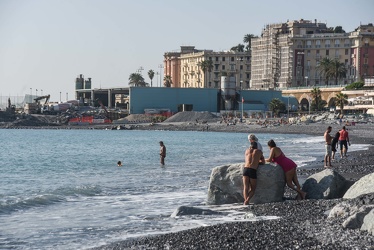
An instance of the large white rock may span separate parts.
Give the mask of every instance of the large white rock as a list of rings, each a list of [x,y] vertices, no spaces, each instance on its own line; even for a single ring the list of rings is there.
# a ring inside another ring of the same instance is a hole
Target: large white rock
[[[349,181],[335,171],[331,169],[327,169],[325,170],[314,174],[307,178],[303,185],[302,190],[307,193],[306,198],[309,199],[329,199],[342,198],[345,193],[352,184],[353,183]]]
[[[231,164],[216,167],[212,169],[208,192],[208,204],[215,204],[213,205],[236,203],[244,203],[243,192],[242,169],[245,164]],[[283,201],[283,197],[285,184],[285,178],[283,170],[280,166],[273,164],[267,164],[263,165],[260,165],[257,171],[257,185],[255,193],[250,202],[256,204]]]
[[[374,192],[374,172],[363,177],[353,184],[348,190],[343,197],[344,198],[350,199],[355,198],[363,194],[367,194],[372,193]]]
[[[363,223],[360,229],[364,231],[368,231],[370,233],[374,236],[374,207],[365,217],[363,221]]]

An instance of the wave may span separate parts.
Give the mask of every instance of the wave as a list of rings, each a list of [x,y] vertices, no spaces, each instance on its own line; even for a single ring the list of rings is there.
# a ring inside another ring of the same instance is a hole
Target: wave
[[[0,214],[6,214],[21,210],[23,210],[38,207],[42,207],[52,205],[58,203],[67,201],[70,197],[93,196],[97,195],[102,192],[101,188],[97,186],[79,186],[75,187],[59,188],[48,193],[42,194],[33,194],[26,197],[19,197],[15,196],[7,197],[3,197],[0,201]]]

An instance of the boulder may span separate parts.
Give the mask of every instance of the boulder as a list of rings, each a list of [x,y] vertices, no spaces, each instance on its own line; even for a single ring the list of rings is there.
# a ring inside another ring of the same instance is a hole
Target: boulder
[[[343,198],[350,199],[357,197],[363,194],[368,194],[374,192],[374,173],[372,173],[370,174],[365,176],[360,179],[352,185],[344,195]]]
[[[216,167],[212,169],[209,185],[208,194],[208,204],[220,205],[221,204],[240,203],[244,202],[243,193],[242,168],[245,164],[231,164]],[[283,197],[285,184],[285,178],[284,173],[281,167],[275,164],[267,164],[263,165],[260,165],[257,171],[257,184],[255,193],[250,202],[256,204],[283,201]]]
[[[190,215],[208,215],[221,214],[223,213],[215,211],[208,209],[204,209],[192,207],[186,206],[180,206],[172,213],[171,217],[183,216]]]
[[[369,194],[364,194],[352,199],[345,200],[335,206],[330,212],[328,218],[336,218],[342,223],[342,228],[356,229],[360,229],[368,232],[374,235],[374,192]]]
[[[335,171],[331,169],[326,169],[326,170],[316,173],[307,178],[303,185],[302,190],[307,193],[306,198],[309,199],[329,199],[342,198],[345,193],[352,184],[352,182],[347,180],[342,176]]]
[[[367,231],[373,235],[374,237],[374,207],[364,218],[363,223],[360,229],[363,231]]]

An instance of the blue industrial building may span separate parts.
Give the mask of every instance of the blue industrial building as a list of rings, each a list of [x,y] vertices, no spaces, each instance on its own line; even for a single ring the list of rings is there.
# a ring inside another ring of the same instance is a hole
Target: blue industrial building
[[[297,107],[298,103],[296,99],[292,97],[282,97],[282,92],[273,90],[242,90],[236,91],[231,100],[231,104],[229,108],[225,104],[227,98],[222,93],[221,89],[182,88],[167,88],[131,87],[129,91],[130,98],[129,109],[130,114],[144,114],[146,110],[168,110],[173,113],[184,111],[206,111],[218,113],[222,111],[239,111],[243,106],[243,110],[248,113],[257,112],[265,112],[269,111],[269,102],[276,97],[286,104]],[[242,99],[244,99],[244,103],[242,105]]]

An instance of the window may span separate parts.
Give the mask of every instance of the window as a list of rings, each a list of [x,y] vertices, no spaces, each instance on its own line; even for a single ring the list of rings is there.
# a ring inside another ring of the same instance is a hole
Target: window
[[[225,70],[225,65],[222,65],[222,70]]]
[[[330,40],[325,40],[325,46],[326,48],[330,47]]]
[[[310,56],[310,50],[307,50],[307,56]]]
[[[231,57],[231,62],[233,62],[235,60],[234,57]]]
[[[348,51],[350,50],[346,49],[345,50],[345,55],[348,55]]]
[[[225,57],[222,57],[222,61],[225,61]]]
[[[240,65],[240,70],[243,70],[243,65]]]
[[[316,40],[316,48],[320,48],[320,40]]]
[[[215,57],[215,61],[219,62],[217,61],[219,61],[219,57]]]
[[[230,70],[235,70],[235,64],[230,64]]]
[[[246,74],[246,78],[250,79],[248,78],[250,78],[250,74]]]
[[[340,41],[341,40],[337,39],[335,41],[335,47],[340,47]]]
[[[215,70],[218,70],[219,69],[219,65],[217,63],[215,66]]]
[[[329,50],[326,50],[326,56],[329,56]]]

